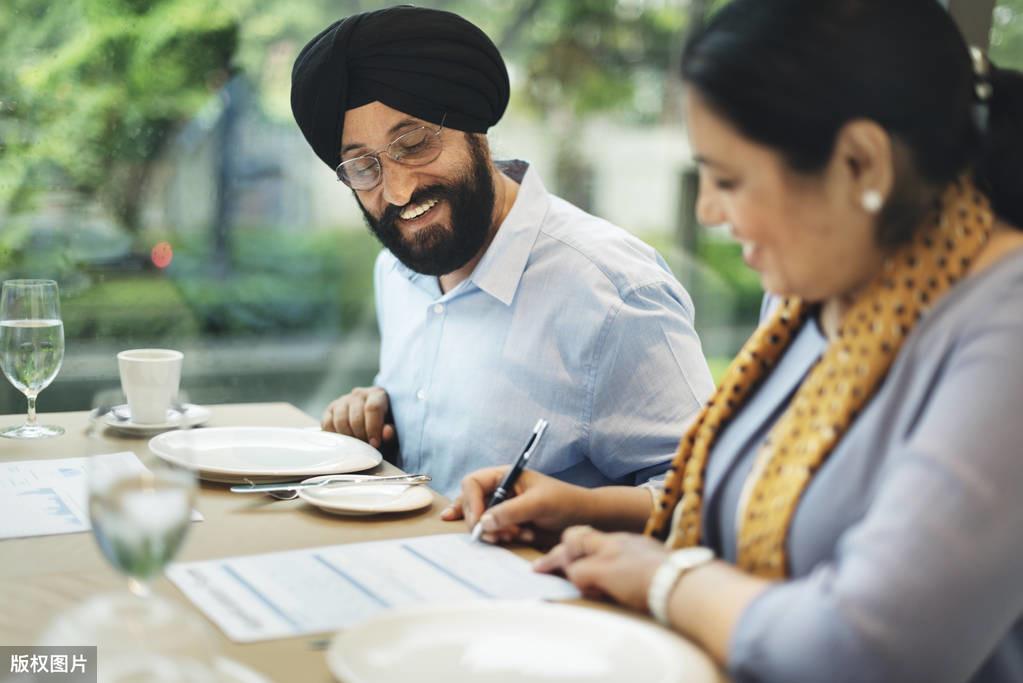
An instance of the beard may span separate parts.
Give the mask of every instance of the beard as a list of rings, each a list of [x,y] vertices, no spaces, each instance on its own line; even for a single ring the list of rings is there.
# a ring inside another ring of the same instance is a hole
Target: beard
[[[358,201],[368,227],[386,249],[408,268],[420,274],[435,276],[445,275],[461,268],[480,252],[490,235],[495,201],[494,182],[483,145],[474,136],[467,136],[471,163],[464,173],[449,183],[431,185],[415,192],[405,206],[416,205],[429,200],[446,201],[450,210],[450,228],[436,223],[421,228],[409,237],[403,235],[397,225],[404,207],[388,205],[379,219],[373,215]]]

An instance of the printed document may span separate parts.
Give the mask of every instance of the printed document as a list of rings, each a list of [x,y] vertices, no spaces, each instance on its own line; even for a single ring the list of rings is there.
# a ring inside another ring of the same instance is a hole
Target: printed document
[[[497,599],[526,599],[551,600],[579,598],[579,592],[565,579],[533,572],[530,563],[505,549],[471,541],[469,534],[440,535],[341,545],[215,560],[172,564],[166,574],[233,642],[250,642],[339,630],[393,607]]]
[[[88,492],[87,485],[88,457],[19,461],[0,463],[0,539],[18,538],[89,531],[91,527],[88,510]],[[131,472],[146,470],[145,466],[133,452],[115,453],[107,465]],[[193,521],[203,519],[197,512],[193,512]]]

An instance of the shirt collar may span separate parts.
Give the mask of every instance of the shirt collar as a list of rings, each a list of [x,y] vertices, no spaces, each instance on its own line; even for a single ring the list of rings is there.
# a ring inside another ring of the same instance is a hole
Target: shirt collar
[[[549,207],[549,196],[537,172],[530,165],[522,178],[515,202],[499,228],[489,247],[469,278],[478,288],[506,305],[510,305],[513,300],[541,226]]]
[[[548,193],[539,176],[532,166],[528,166],[522,176],[516,199],[484,255],[467,280],[507,306],[513,300],[550,202]],[[436,277],[421,275],[394,258],[391,267],[413,283],[436,296],[441,295]],[[511,162],[513,168],[520,162]]]

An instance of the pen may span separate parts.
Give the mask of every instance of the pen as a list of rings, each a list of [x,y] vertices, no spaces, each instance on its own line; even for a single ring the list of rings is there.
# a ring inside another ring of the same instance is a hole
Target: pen
[[[493,493],[485,508],[488,509],[507,499],[511,495],[518,478],[536,449],[548,425],[547,421],[541,418],[537,422],[530,437],[521,453],[498,487]],[[482,523],[478,520],[471,533],[471,541],[478,541],[483,533]]]

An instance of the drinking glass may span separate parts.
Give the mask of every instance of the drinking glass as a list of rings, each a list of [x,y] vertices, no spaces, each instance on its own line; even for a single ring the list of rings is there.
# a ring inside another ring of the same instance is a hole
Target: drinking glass
[[[93,533],[102,554],[127,581],[128,589],[97,595],[58,617],[41,639],[44,644],[94,644],[100,649],[99,681],[158,683],[164,681],[217,682],[215,640],[204,621],[191,611],[153,593],[150,586],[180,549],[189,530],[196,493],[195,474],[190,470],[153,458],[144,468],[115,454],[90,457],[87,472],[90,517]]]
[[[127,577],[130,591],[139,598],[151,597],[150,583],[177,553],[188,531],[196,492],[195,473],[188,469],[159,459],[151,460],[148,467],[126,467],[121,455],[97,455],[89,459],[88,477],[89,507],[92,530],[101,551],[114,568]]]
[[[17,439],[47,438],[64,434],[64,429],[58,426],[37,424],[36,399],[39,393],[53,381],[61,366],[64,354],[64,333],[61,318],[57,283],[50,280],[8,280],[3,283],[0,293],[0,368],[11,383],[28,398],[27,423],[0,430],[0,436]]]

